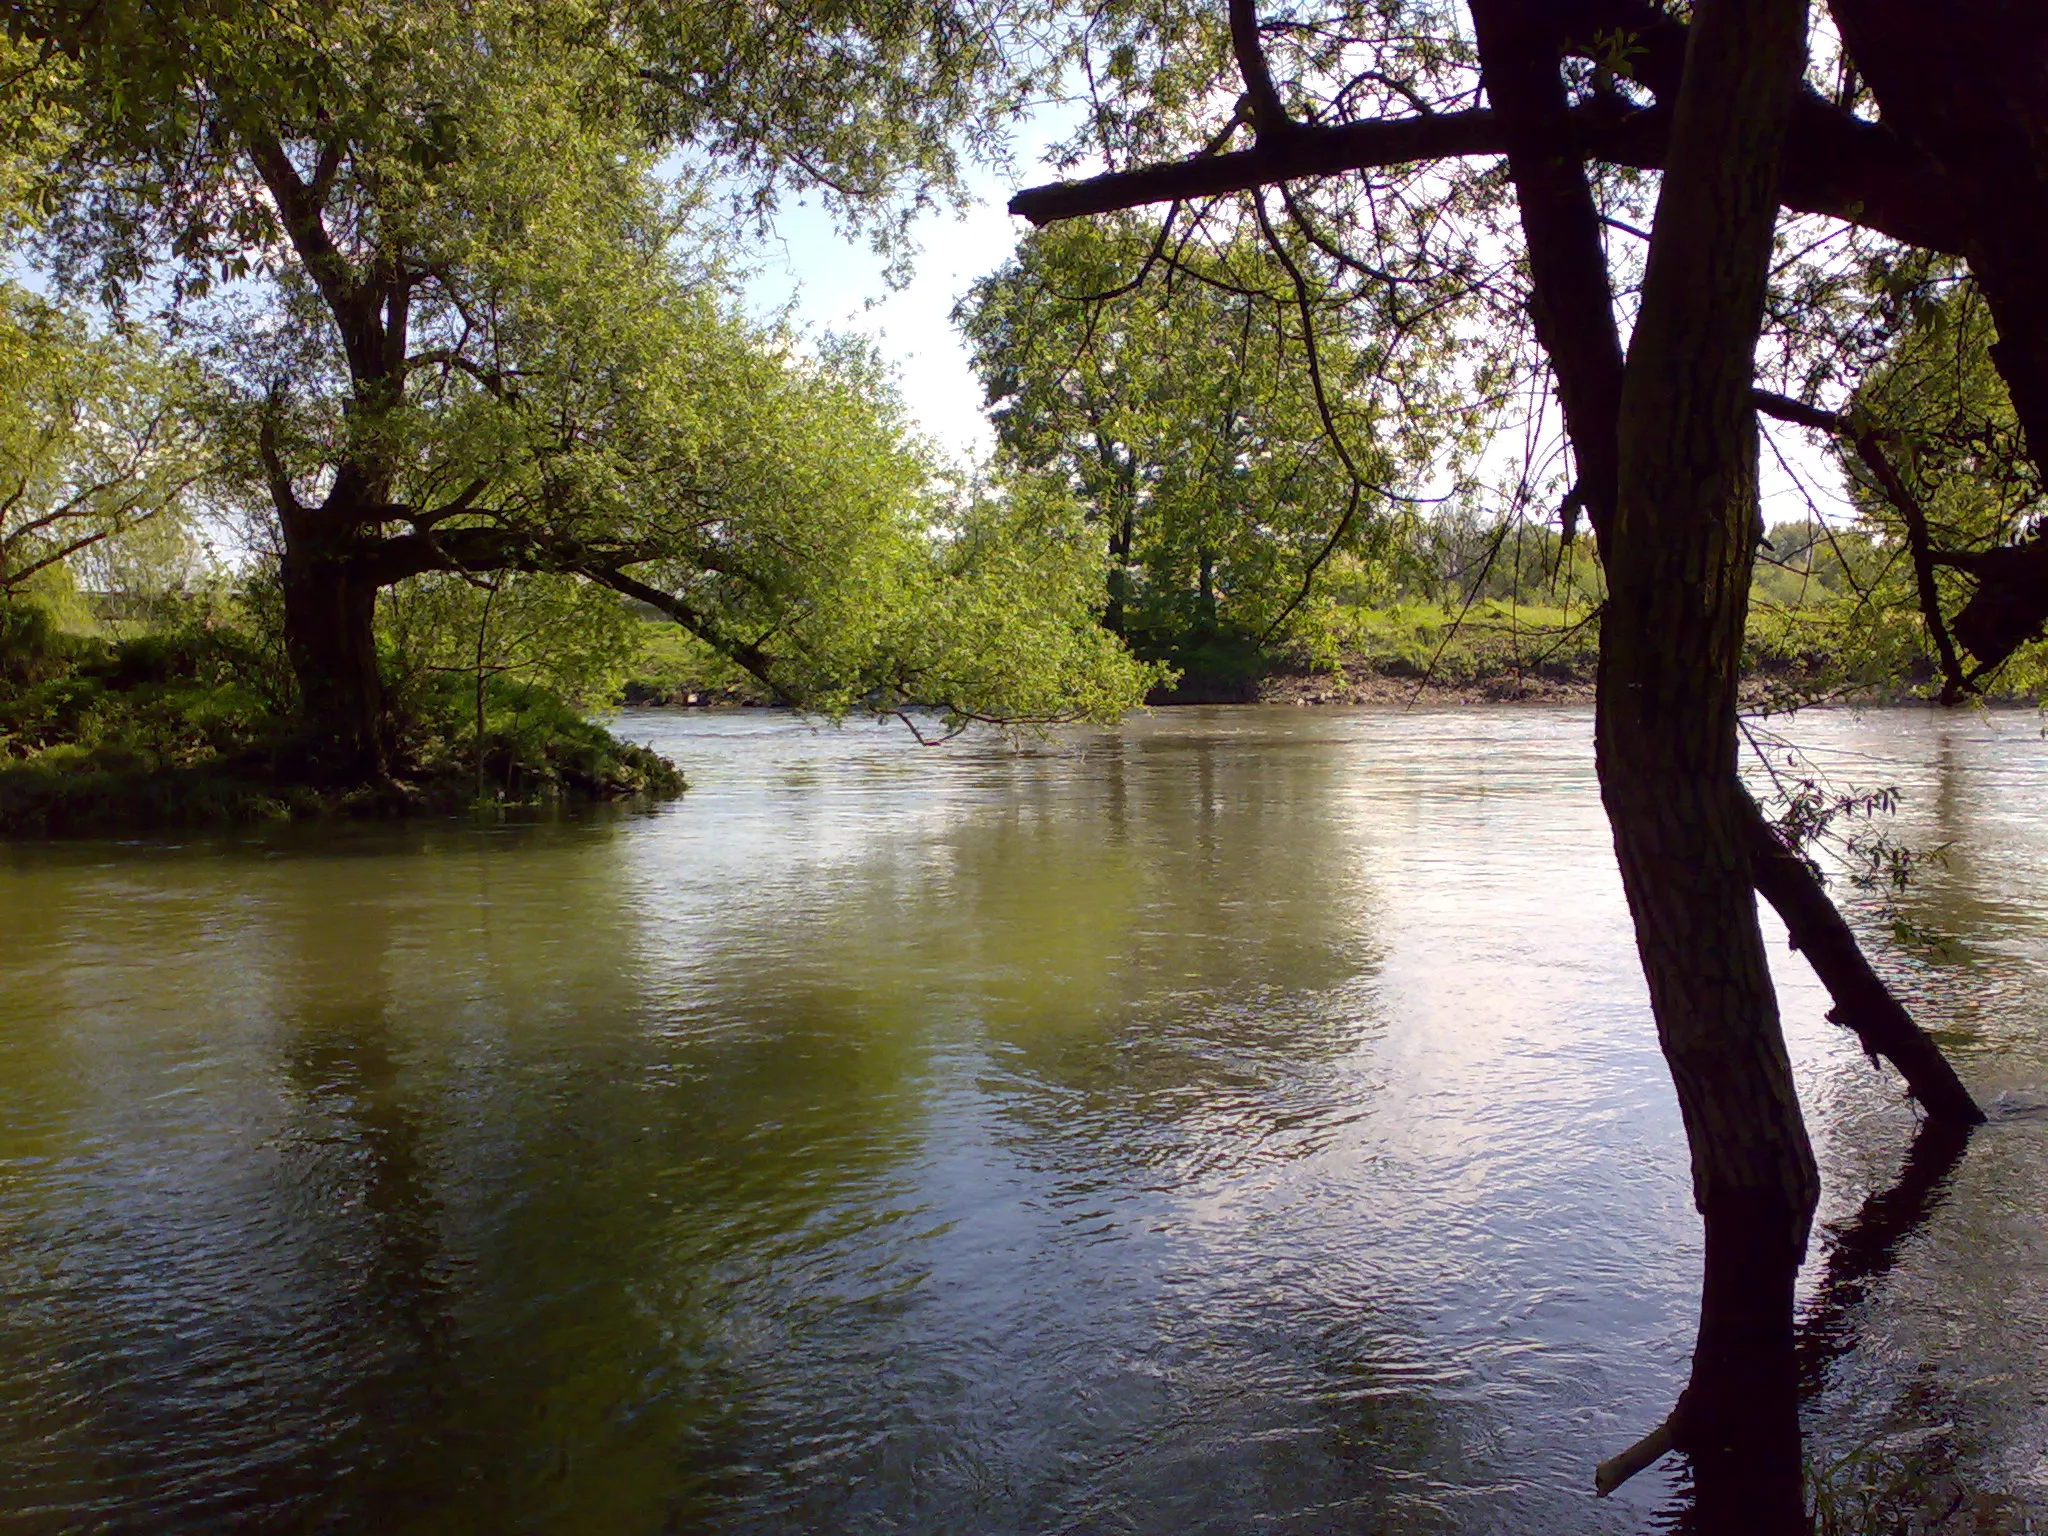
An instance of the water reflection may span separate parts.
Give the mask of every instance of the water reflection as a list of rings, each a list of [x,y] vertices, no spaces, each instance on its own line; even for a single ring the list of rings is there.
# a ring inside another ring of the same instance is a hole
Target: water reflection
[[[1330,714],[1188,713],[1017,751],[991,742],[925,755],[882,733],[811,734],[780,720],[651,718],[701,788],[660,817],[535,827],[12,852],[1,869],[0,1130],[0,1505],[25,1529],[1224,1531],[1630,1531],[1671,1500],[1672,1468],[1596,1505],[1590,1464],[1667,1410],[1686,1365],[1700,1260],[1677,1119],[1648,1024],[1577,713]],[[1936,1197],[1853,1211],[1899,1162],[1911,1115],[1830,1025],[1793,967],[1786,1010],[1847,1256],[1809,1266],[1807,1432],[1822,1458],[1930,1402],[1910,1363],[1941,1357],[1951,1465],[1980,1487],[2023,1485],[1990,1448],[2044,1376],[2037,1362],[1986,1388],[1976,1367],[2042,1340],[2040,1307],[2013,1307],[1977,1269],[1986,1253],[2025,1263],[2044,1160],[2032,1122],[1994,1124]],[[1972,1023],[1971,1080],[2039,1084],[2038,918],[2020,894],[2040,841],[1990,851],[1975,745],[1961,741],[1946,813],[1997,907],[1959,915],[1985,953],[1969,969],[1895,952],[1938,1017],[1991,967],[2023,1006]],[[1906,774],[1942,772],[1931,738]]]

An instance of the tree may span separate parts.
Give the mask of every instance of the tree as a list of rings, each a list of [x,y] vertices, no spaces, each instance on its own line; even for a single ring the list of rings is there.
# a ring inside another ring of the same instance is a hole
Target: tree
[[[582,701],[609,693],[633,654],[639,621],[618,596],[576,577],[496,571],[476,575],[430,572],[394,587],[383,604],[382,624],[403,690],[436,675],[458,677],[469,686],[473,725],[471,751],[476,800],[486,799],[486,738],[491,684],[500,679],[543,686]]]
[[[1141,282],[1156,237],[1129,220],[1054,227],[1025,238],[1014,261],[977,284],[956,312],[984,384],[1004,463],[1017,473],[1044,478],[1081,498],[1110,559],[1104,624],[1152,655],[1223,633],[1259,643],[1278,635],[1300,606],[1314,573],[1334,556],[1384,557],[1396,525],[1387,498],[1397,482],[1397,450],[1410,473],[1430,456],[1435,437],[1417,419],[1396,435],[1371,392],[1371,339],[1353,333],[1354,310],[1340,300],[1322,299],[1327,321],[1306,331],[1282,271],[1259,240],[1241,235],[1196,258],[1183,245],[1165,282]],[[1326,383],[1320,403],[1311,375]]]
[[[394,738],[373,620],[380,592],[426,572],[571,574],[655,606],[795,701],[846,696],[820,662],[846,646],[826,629],[870,607],[886,615],[941,554],[923,465],[871,368],[843,350],[808,360],[720,298],[716,267],[687,253],[690,210],[656,175],[659,118],[762,159],[757,191],[768,196],[804,150],[775,131],[747,138],[751,107],[732,78],[704,73],[702,100],[683,99],[678,49],[768,46],[743,28],[714,32],[703,15],[626,12],[607,33],[577,4],[366,4],[16,9],[16,24],[54,50],[39,84],[81,124],[84,149],[58,166],[58,213],[40,247],[65,279],[117,295],[147,275],[174,286],[177,324],[203,339],[222,392],[215,418],[233,482],[266,506],[275,530],[285,636],[320,767],[339,778],[384,776]],[[1075,657],[1092,675],[1033,678],[1036,693],[929,700],[967,713],[1051,718],[1136,689],[1137,672],[1105,645]],[[913,123],[885,150],[825,112],[805,173],[825,182],[897,165],[943,177],[934,138]],[[881,76],[827,48],[830,79],[861,123],[893,97],[869,98],[880,78],[944,76],[914,26]],[[767,103],[792,101],[773,50],[756,61]]]
[[[2039,652],[2038,578],[2026,566],[2048,505],[2041,468],[2028,454],[2011,398],[1993,363],[1998,339],[1984,294],[1975,282],[1937,277],[1921,290],[1853,398],[1839,436],[1853,495],[1867,524],[1905,558],[1888,569],[1884,608],[1916,612],[1951,702],[1978,688],[1983,678],[1997,671],[2009,687],[2039,677],[2039,662],[2019,668],[2009,664]],[[1958,644],[1978,661],[1966,672],[1957,655]]]
[[[1755,1527],[1801,1525],[1790,1360],[1790,1287],[1805,1240],[1816,1187],[1756,933],[1751,886],[1773,901],[1836,998],[1838,1017],[1896,1063],[1931,1112],[1966,1123],[1981,1116],[1945,1061],[1877,982],[1825,895],[1744,794],[1735,770],[1734,680],[1755,535],[1755,409],[1829,428],[1836,419],[1808,403],[1755,391],[1753,356],[1763,315],[1812,317],[1822,275],[1796,259],[1772,266],[1770,234],[1780,204],[1889,239],[1966,256],[1984,281],[2002,337],[1999,365],[2023,424],[2048,339],[2048,308],[2038,313],[2043,231],[1999,224],[1994,201],[2043,184],[2043,50],[1996,34],[2013,7],[1975,2],[1933,69],[1906,80],[1923,9],[1891,0],[1843,0],[1832,7],[1848,46],[1832,101],[1800,79],[1804,8],[1777,0],[1699,0],[1682,16],[1648,4],[1471,0],[1469,32],[1423,7],[1353,13],[1340,4],[1263,23],[1250,0],[1231,0],[1226,20],[1171,30],[1119,9],[1103,46],[1133,49],[1094,128],[1120,156],[1159,157],[1175,134],[1205,152],[1018,194],[1011,207],[1039,222],[1166,202],[1238,196],[1261,218],[1275,188],[1295,225],[1348,238],[1347,260],[1403,278],[1397,255],[1427,259],[1413,216],[1420,203],[1485,208],[1489,172],[1459,169],[1469,157],[1504,166],[1521,233],[1528,318],[1552,377],[1577,476],[1566,510],[1590,517],[1611,585],[1602,630],[1599,772],[1660,1031],[1685,1116],[1709,1258],[1693,1381],[1664,1429],[1602,1472],[1606,1484],[1678,1442],[1694,1454],[1703,1506],[1742,1507]],[[1610,251],[1609,233],[1642,235],[1643,169],[1664,171],[1645,263]],[[1640,278],[1634,332],[1623,349],[1616,290]],[[1787,363],[1816,363],[1796,325],[1776,337]],[[1236,97],[1227,123],[1199,125],[1206,103]],[[1841,358],[1820,358],[1815,387],[1840,374]],[[2021,33],[2037,43],[2048,21],[2029,16]],[[1242,91],[1217,90],[1228,58]],[[1247,126],[1252,148],[1225,148]]]
[[[1699,1468],[1703,1511],[1789,1528],[1804,1523],[1792,1326],[1793,1291],[1819,1190],[1777,1013],[1749,870],[1749,802],[1737,774],[1736,691],[1759,516],[1752,373],[1772,254],[1778,160],[1805,53],[1805,0],[1732,0],[1696,8],[1636,324],[1627,352],[1617,416],[1617,496],[1600,535],[1610,587],[1602,622],[1596,737],[1599,777],[1658,1027],[1685,1121],[1707,1248],[1700,1326],[1691,1379],[1669,1426]]]
[[[202,448],[188,412],[192,390],[189,373],[145,337],[112,333],[95,335],[79,316],[12,285],[0,286],[0,600],[16,596],[38,580],[150,523],[177,519],[205,466]]]

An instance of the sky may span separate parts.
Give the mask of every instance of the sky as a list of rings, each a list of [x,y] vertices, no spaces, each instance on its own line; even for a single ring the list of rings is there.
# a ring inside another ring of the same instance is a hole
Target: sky
[[[794,300],[796,321],[809,331],[857,332],[872,338],[894,366],[910,417],[954,459],[968,467],[987,457],[995,442],[982,408],[982,391],[950,316],[954,305],[975,280],[1002,265],[1027,225],[1002,209],[1011,187],[992,173],[976,178],[977,202],[967,210],[931,212],[915,228],[919,251],[910,284],[892,292],[886,283],[883,262],[859,237],[845,238],[818,204],[791,202],[778,212],[773,233],[754,248],[755,269],[745,288],[749,302],[759,312],[771,312]]]
[[[1045,103],[1009,126],[1011,168],[969,167],[966,178],[971,198],[965,207],[928,212],[913,228],[917,251],[909,284],[892,292],[885,278],[885,262],[868,248],[863,238],[842,236],[818,202],[792,199],[778,211],[771,236],[752,245],[753,273],[745,288],[749,303],[763,315],[793,301],[797,322],[811,331],[856,332],[871,338],[894,367],[910,417],[961,467],[976,467],[994,450],[994,436],[982,407],[983,395],[950,312],[975,281],[1002,266],[1029,225],[1004,211],[1016,189],[1062,178],[1042,159],[1052,146],[1072,133],[1081,111],[1075,104]]]

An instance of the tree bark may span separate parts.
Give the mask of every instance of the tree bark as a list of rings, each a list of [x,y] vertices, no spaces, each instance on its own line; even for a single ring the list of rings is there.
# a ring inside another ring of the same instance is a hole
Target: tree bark
[[[280,565],[286,653],[299,686],[313,770],[321,777],[344,783],[371,783],[389,776],[389,747],[385,692],[375,636],[376,598],[381,583],[360,557],[344,521],[333,517],[328,510],[294,507],[280,508],[284,537]]]
[[[1891,1061],[1929,1117],[1964,1127],[1983,1123],[1986,1118],[1935,1041],[1920,1028],[1871,967],[1849,927],[1804,859],[1787,847],[1752,801],[1746,815],[1751,868],[1755,886],[1786,924],[1793,946],[1802,952],[1835,1001],[1828,1018],[1857,1034],[1867,1053]]]
[[[1530,261],[1532,320],[1552,366],[1579,474],[1578,493],[1603,549],[1609,533],[1618,479],[1619,408],[1624,366],[1597,211],[1582,163],[1558,150],[1567,103],[1558,62],[1564,18],[1538,16],[1521,0],[1471,0],[1485,89],[1506,127],[1509,166]],[[1835,1020],[1856,1031],[1869,1053],[1892,1061],[1929,1114],[1971,1125],[1984,1118],[1939,1049],[1882,984],[1812,870],[1777,839],[1753,803],[1746,803],[1753,871],[1759,893],[1770,901],[1833,998]],[[1836,432],[1847,425],[1786,400],[1753,392],[1752,398],[1807,413],[1798,418]]]
[[[1779,158],[1804,55],[1805,0],[1701,0],[1695,10],[1637,325],[1628,354],[1620,408],[1619,489],[1607,560],[1610,595],[1602,625],[1596,735],[1599,777],[1659,1033],[1687,1132],[1706,1249],[1700,1328],[1690,1380],[1671,1423],[1674,1442],[1692,1457],[1701,1509],[1742,1506],[1748,1530],[1802,1529],[1791,1291],[1805,1248],[1819,1183],[1792,1080],[1755,905],[1745,795],[1737,771],[1737,683],[1758,512],[1752,372],[1776,214]]]
[[[2035,0],[1893,0],[1830,0],[1830,7],[1849,50],[1877,98],[1884,126],[1938,166],[1964,211],[1962,249],[1988,301],[2001,338],[1993,352],[2036,461],[2048,468],[2048,129],[2048,11]]]
[[[1538,340],[1552,361],[1559,400],[1578,472],[1578,494],[1598,539],[1606,533],[1618,489],[1617,426],[1624,366],[1598,212],[1578,153],[1571,143],[1555,18],[1543,18],[1523,0],[1470,0],[1485,88],[1503,124],[1509,166],[1528,252],[1531,284],[1530,314]]]

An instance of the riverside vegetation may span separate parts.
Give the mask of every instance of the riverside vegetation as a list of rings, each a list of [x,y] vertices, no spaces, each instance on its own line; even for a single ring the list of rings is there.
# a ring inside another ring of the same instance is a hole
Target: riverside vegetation
[[[1111,718],[1140,701],[1400,697],[1422,686],[1487,698],[1590,689],[1606,576],[1576,527],[1587,497],[1549,469],[1494,486],[1479,472],[1521,363],[1473,338],[1478,290],[1416,306],[1354,303],[1310,225],[1294,245],[1253,221],[1205,228],[1162,263],[1162,236],[1133,212],[1039,229],[957,308],[998,432],[998,455],[976,483],[940,470],[860,343],[799,336],[740,311],[720,196],[832,188],[850,217],[950,186],[960,101],[917,109],[905,80],[951,67],[906,33],[877,55],[836,57],[798,107],[773,20],[709,98],[636,95],[645,78],[576,43],[573,7],[350,9],[300,31],[233,7],[195,17],[38,13],[11,43],[17,127],[0,158],[0,224],[45,291],[0,294],[0,603],[7,605],[0,825],[22,829],[671,793],[681,781],[588,721],[608,701],[745,699],[962,726]],[[1755,571],[1747,647],[1753,695],[1774,702],[1958,686],[1938,603],[1955,601],[1963,565],[1923,580],[1897,500],[1844,443],[1857,521],[1775,528]],[[1828,296],[1871,353],[1854,408],[1926,443],[1918,471],[1945,470],[1933,516],[1954,539],[1997,539],[2026,509],[2031,481],[1992,367],[1987,309],[1969,282],[1872,266]],[[683,79],[711,43],[652,10],[626,23],[656,75]],[[725,182],[675,176],[659,152],[686,133],[719,149]],[[2007,691],[2035,686],[2028,645],[1998,657]]]

